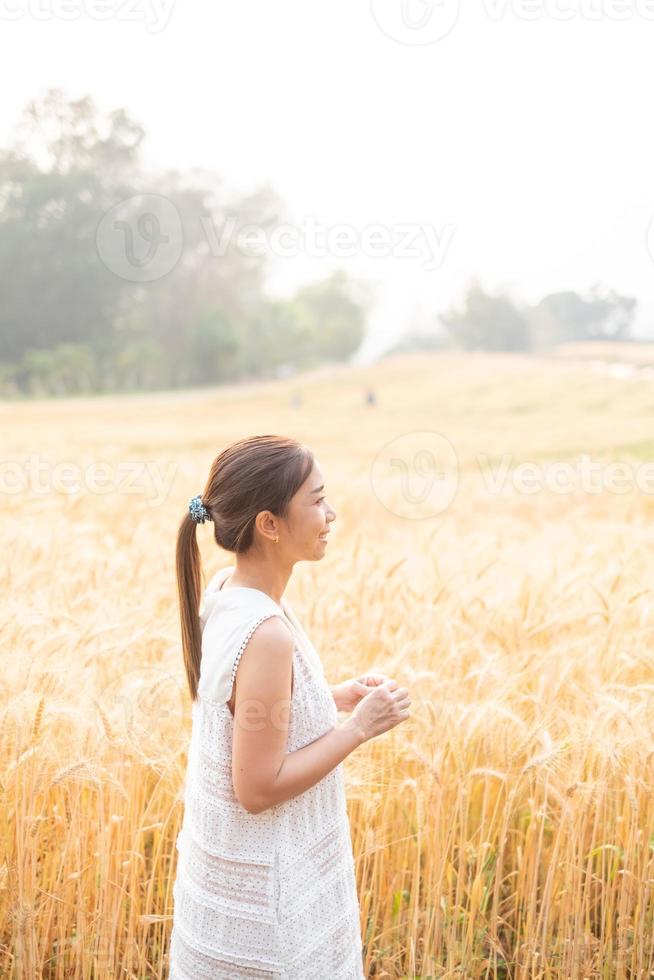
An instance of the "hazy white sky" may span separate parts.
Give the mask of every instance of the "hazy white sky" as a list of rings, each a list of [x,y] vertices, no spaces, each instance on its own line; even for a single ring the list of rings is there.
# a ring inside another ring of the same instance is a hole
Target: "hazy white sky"
[[[146,162],[157,167],[218,169],[227,184],[245,190],[269,181],[288,204],[289,218],[301,229],[308,216],[323,230],[346,224],[357,239],[354,256],[340,258],[324,246],[312,258],[306,233],[300,231],[290,258],[277,258],[273,287],[283,292],[340,264],[375,287],[372,346],[383,347],[410,323],[427,319],[459,299],[467,280],[476,273],[488,288],[508,287],[516,297],[533,301],[548,290],[572,288],[584,291],[595,282],[639,297],[638,333],[654,333],[654,259],[648,248],[648,228],[654,216],[654,128],[650,120],[654,79],[654,0],[479,0],[459,9],[455,0],[368,0],[334,0],[320,5],[298,0],[240,0],[236,3],[189,0],[146,4],[144,0],[0,0],[0,55],[3,71],[0,139],[6,144],[26,102],[54,84],[74,98],[90,93],[103,111],[122,105],[147,128]],[[383,225],[389,237],[376,258],[360,236],[371,225]],[[402,244],[415,254],[400,256]]]

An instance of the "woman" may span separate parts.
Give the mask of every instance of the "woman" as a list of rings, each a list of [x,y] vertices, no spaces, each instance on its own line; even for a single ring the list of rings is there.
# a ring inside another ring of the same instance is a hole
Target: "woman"
[[[176,557],[184,660],[192,701],[193,723],[184,796],[184,819],[177,843],[178,857],[170,954],[170,980],[281,978],[288,980],[362,980],[363,972],[359,909],[341,763],[360,744],[394,727],[410,715],[408,691],[383,674],[371,674],[330,687],[324,676],[321,660],[283,595],[296,561],[320,561],[335,514],[324,495],[323,476],[309,449],[292,439],[269,435],[241,440],[225,449],[214,461],[203,495],[193,498],[179,530]],[[213,521],[216,544],[237,556],[235,565],[219,572],[207,586],[200,614],[201,568],[195,528],[207,520]],[[353,712],[340,723],[337,710]]]

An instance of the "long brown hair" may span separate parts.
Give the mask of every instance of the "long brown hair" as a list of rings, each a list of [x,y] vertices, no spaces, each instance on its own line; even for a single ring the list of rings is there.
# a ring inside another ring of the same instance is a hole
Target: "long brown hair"
[[[227,447],[214,459],[201,500],[213,520],[214,538],[219,547],[235,554],[245,554],[254,544],[254,521],[259,511],[268,510],[280,518],[286,518],[290,500],[308,477],[314,464],[313,454],[307,447],[291,438],[273,435],[262,435],[239,440]],[[202,592],[202,565],[196,536],[197,524],[188,510],[179,527],[176,548],[176,570],[179,600],[183,656],[192,702],[197,699],[201,657],[201,630],[199,609]]]

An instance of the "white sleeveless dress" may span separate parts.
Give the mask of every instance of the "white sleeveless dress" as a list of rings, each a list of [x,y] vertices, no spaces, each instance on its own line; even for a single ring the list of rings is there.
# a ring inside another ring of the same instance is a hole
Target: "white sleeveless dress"
[[[223,568],[206,586],[202,611],[202,656],[198,698],[192,707],[192,729],[184,794],[184,818],[176,844],[178,856],[173,892],[174,910],[170,949],[170,980],[239,980],[243,978],[304,980],[364,980],[359,906],[341,763],[310,789],[259,814],[251,814],[235,799],[231,763],[233,719],[227,703],[240,657],[256,627],[271,616],[280,616],[294,635],[293,680],[287,751],[295,751],[323,735],[337,723],[337,710],[317,653],[286,600],[279,606],[265,593],[251,588],[219,588],[234,568]]]

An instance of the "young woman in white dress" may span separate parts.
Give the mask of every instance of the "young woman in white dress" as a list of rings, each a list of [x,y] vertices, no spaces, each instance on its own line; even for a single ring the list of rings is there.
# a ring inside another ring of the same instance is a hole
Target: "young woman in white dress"
[[[325,495],[323,475],[310,450],[291,438],[269,435],[239,440],[214,459],[204,493],[193,498],[178,533],[176,558],[184,662],[192,701],[193,721],[184,794],[184,818],[177,842],[177,867],[173,892],[174,910],[169,959],[169,980],[238,980],[242,978],[284,978],[288,980],[362,980],[364,974],[358,900],[341,762],[358,746],[396,726],[409,716],[409,692],[381,673],[370,673],[331,687],[326,680],[320,657],[283,594],[296,561],[319,561],[326,552],[329,529],[336,516]],[[202,594],[200,557],[196,537],[197,524],[212,520],[216,544],[235,555],[235,564],[217,573]],[[342,721],[338,710],[352,713]]]

